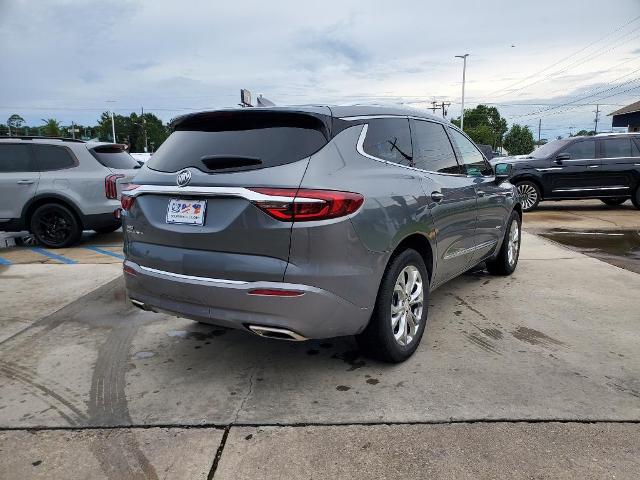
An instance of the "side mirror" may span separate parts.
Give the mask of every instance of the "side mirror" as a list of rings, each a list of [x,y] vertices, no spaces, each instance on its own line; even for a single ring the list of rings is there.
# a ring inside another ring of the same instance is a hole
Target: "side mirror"
[[[497,163],[494,168],[495,180],[497,184],[499,184],[509,179],[511,175],[512,171],[512,165],[508,163]]]
[[[571,159],[570,158],[570,154],[568,153],[561,153],[556,156],[555,161],[556,164],[562,164],[563,161]]]

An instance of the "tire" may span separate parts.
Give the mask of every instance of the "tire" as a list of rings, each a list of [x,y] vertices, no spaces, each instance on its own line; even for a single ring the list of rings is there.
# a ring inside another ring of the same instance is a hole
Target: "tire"
[[[106,234],[111,233],[119,229],[122,226],[119,224],[115,224],[117,225],[113,225],[106,227],[96,228],[93,230],[97,233],[102,234]]]
[[[640,186],[639,184],[636,188],[635,192],[632,196],[631,199],[633,204],[636,209],[640,209]]]
[[[627,198],[601,198],[600,200],[605,204],[609,206],[619,206],[626,202]]]
[[[428,314],[429,292],[429,276],[421,255],[413,249],[406,249],[392,258],[384,273],[370,322],[362,333],[356,336],[357,343],[366,355],[389,363],[399,363],[409,358],[416,350],[424,332]],[[404,301],[407,291],[411,292],[410,296],[415,298],[413,305]],[[417,320],[417,325],[411,326],[410,318]]]
[[[486,262],[487,269],[491,274],[504,276],[511,275],[515,270],[517,266],[520,251],[521,239],[521,219],[518,212],[513,211],[509,219],[508,224],[502,244],[501,248],[495,259]]]
[[[50,248],[61,248],[68,247],[78,242],[82,233],[82,228],[80,222],[72,211],[68,208],[62,205],[53,203],[48,203],[37,208],[31,217],[30,225],[31,231],[41,245]]]
[[[517,190],[521,198],[521,203],[523,211],[530,211],[535,209],[538,205],[542,197],[540,189],[536,183],[529,181],[522,181],[516,183]]]

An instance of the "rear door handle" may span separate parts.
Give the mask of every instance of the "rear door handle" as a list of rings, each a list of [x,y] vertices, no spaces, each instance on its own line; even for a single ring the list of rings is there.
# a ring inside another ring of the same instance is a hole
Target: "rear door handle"
[[[21,180],[17,181],[17,184],[22,185],[30,185],[34,183],[34,181],[32,180]]]
[[[599,165],[589,165],[588,168],[598,168],[601,166]]]
[[[439,191],[435,191],[431,193],[431,199],[435,202],[439,202],[443,200],[444,199],[444,195],[440,192]]]

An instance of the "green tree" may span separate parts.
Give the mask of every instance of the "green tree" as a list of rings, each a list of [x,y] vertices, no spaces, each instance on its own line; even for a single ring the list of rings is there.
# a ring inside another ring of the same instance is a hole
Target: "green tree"
[[[523,127],[517,124],[514,124],[504,138],[504,146],[510,155],[519,155],[528,154],[532,152],[534,148],[534,138],[530,129],[526,126]]]
[[[579,131],[573,136],[592,136],[596,134],[596,132],[592,130],[590,132],[584,129]]]
[[[47,119],[43,129],[46,136],[57,137],[61,135],[60,122],[52,118]]]
[[[18,133],[18,128],[20,128],[25,122],[24,118],[17,114],[13,114],[8,118],[7,123],[7,125],[10,131],[9,133],[10,135],[14,133],[17,135]]]
[[[9,128],[4,124],[0,124],[0,136],[4,136],[9,135]]]
[[[471,109],[465,109],[464,124],[464,131],[477,143],[490,145],[494,150],[498,147],[502,145],[503,136],[507,130],[507,122],[499,113],[496,107],[489,107],[485,105],[479,105]],[[455,125],[460,126],[460,118],[451,120]]]
[[[137,152],[143,152],[145,145],[145,132],[146,132],[148,151],[154,151],[162,144],[169,134],[169,130],[158,117],[151,113],[146,113],[142,116],[132,112],[129,116],[115,115],[114,119],[116,134],[116,142],[129,144],[130,151]],[[95,129],[100,140],[107,141],[113,141],[111,119],[109,112],[104,112],[101,116]]]

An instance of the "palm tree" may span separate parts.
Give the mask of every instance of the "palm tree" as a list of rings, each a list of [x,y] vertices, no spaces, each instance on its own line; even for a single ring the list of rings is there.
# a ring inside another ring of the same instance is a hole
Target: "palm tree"
[[[45,123],[44,130],[46,136],[57,137],[61,135],[60,130],[60,122],[52,118],[45,120],[44,118]]]

